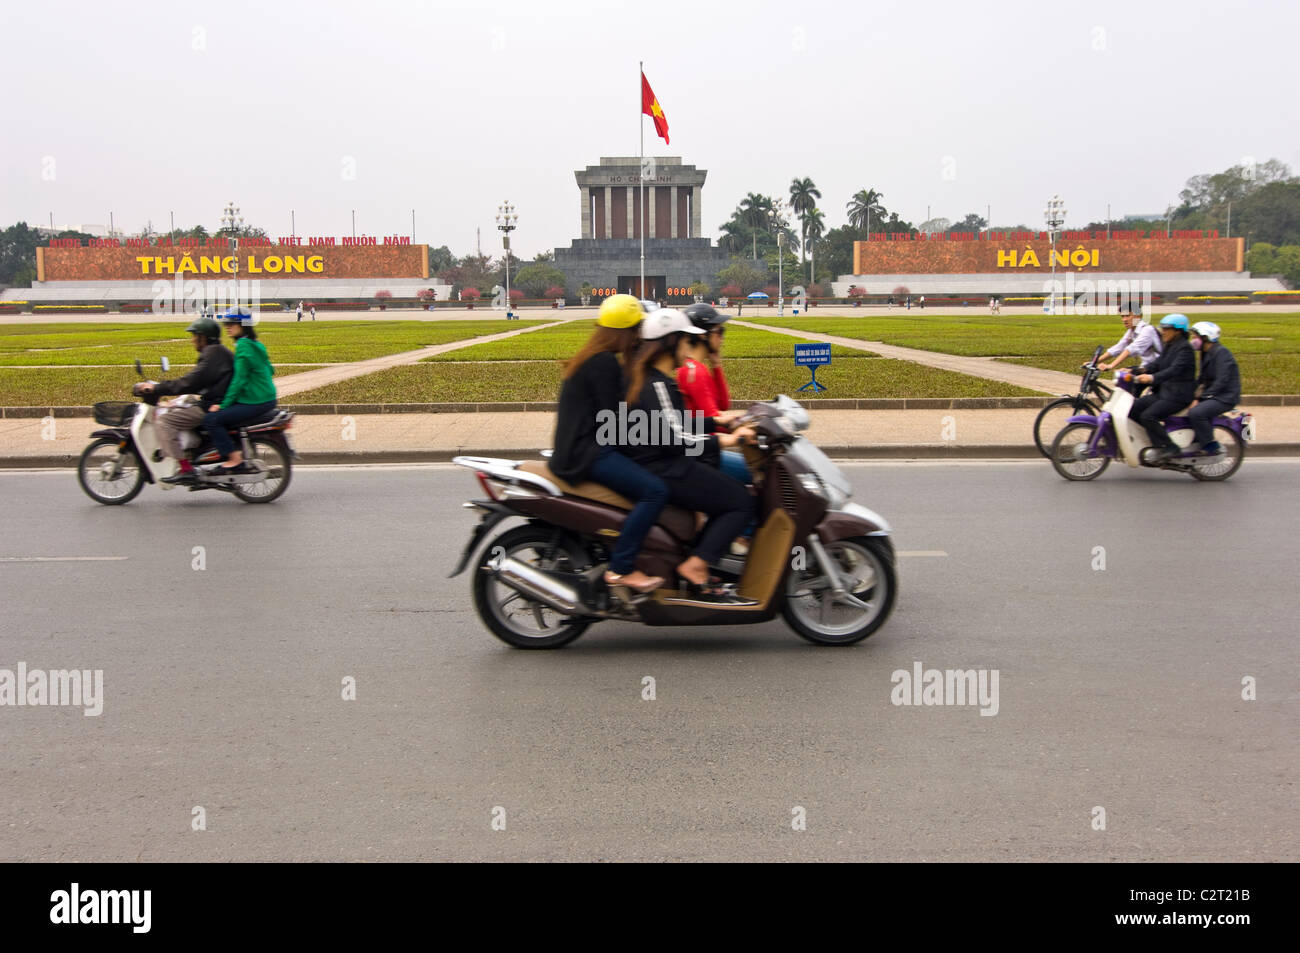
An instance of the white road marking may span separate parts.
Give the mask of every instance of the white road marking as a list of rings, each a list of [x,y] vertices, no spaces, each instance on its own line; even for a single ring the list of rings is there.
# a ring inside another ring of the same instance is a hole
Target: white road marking
[[[131,558],[126,556],[66,556],[56,557],[34,556],[24,556],[22,557],[0,557],[0,562],[66,562],[89,561],[123,561]]]
[[[900,550],[895,554],[900,557],[946,557],[950,555],[946,551],[934,550],[928,550],[906,551]]]

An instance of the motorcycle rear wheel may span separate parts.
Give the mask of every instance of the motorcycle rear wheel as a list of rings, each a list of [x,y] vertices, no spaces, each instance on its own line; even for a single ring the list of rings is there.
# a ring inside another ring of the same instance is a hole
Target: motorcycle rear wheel
[[[854,644],[870,636],[886,622],[893,608],[897,587],[892,548],[888,542],[874,537],[858,537],[831,542],[824,547],[829,557],[836,563],[840,577],[849,579],[848,592],[869,607],[864,609],[835,601],[822,567],[815,563],[807,570],[792,571],[787,578],[785,598],[782,607],[783,619],[802,637],[817,644],[838,646]]]
[[[1213,431],[1213,439],[1219,442],[1224,450],[1223,458],[1206,467],[1193,466],[1190,473],[1197,480],[1215,482],[1226,480],[1238,470],[1243,462],[1246,450],[1245,441],[1236,431],[1218,424]]]
[[[251,455],[248,459],[261,461],[266,466],[267,478],[263,483],[233,484],[231,488],[234,495],[243,502],[255,504],[272,502],[280,497],[288,487],[292,477],[292,464],[288,453],[277,442],[264,438],[250,437]]]
[[[529,525],[511,529],[487,544],[474,571],[472,584],[475,607],[480,619],[496,637],[514,647],[524,649],[547,649],[561,647],[579,637],[591,623],[563,615],[553,609],[527,597],[497,580],[490,564],[497,557],[510,557],[540,569],[562,569],[568,566],[569,558],[567,552],[548,553],[552,532]]]
[[[85,448],[78,462],[77,476],[80,486],[89,497],[102,505],[121,505],[131,501],[142,491],[145,481],[145,476],[140,460],[131,449],[119,449],[120,441],[114,438],[103,437],[93,442]]]

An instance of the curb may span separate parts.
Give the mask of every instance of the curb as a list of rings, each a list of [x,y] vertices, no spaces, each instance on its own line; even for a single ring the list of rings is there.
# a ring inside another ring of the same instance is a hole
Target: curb
[[[829,457],[871,460],[905,460],[1036,459],[1041,456],[1033,445],[971,445],[920,444],[916,445],[819,446]],[[339,465],[410,464],[448,462],[454,457],[464,455],[519,459],[537,456],[542,448],[465,448],[451,450],[399,450],[364,452],[323,451],[301,453],[299,465]],[[78,461],[79,454],[59,454],[55,455],[0,457],[0,469],[73,469]],[[1257,457],[1300,457],[1300,443],[1263,443],[1251,446],[1247,455]]]
[[[818,410],[890,410],[941,409],[945,410],[1038,409],[1066,394],[1040,397],[931,398],[812,399],[799,402],[810,412]],[[349,404],[295,404],[285,401],[283,408],[302,415],[483,413],[556,412],[557,402],[480,402]],[[46,407],[0,407],[0,419],[41,418],[48,416],[59,418],[90,418],[94,410],[87,406],[50,406]],[[1300,395],[1244,395],[1238,408],[1300,406]]]

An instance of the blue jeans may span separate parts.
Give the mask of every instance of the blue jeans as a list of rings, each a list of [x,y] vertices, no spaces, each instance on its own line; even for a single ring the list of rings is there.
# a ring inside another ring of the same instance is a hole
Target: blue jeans
[[[743,453],[737,451],[725,450],[720,453],[719,469],[725,474],[745,486],[750,485],[751,477]],[[756,520],[751,519],[741,535],[751,538],[756,528]]]
[[[228,427],[236,427],[243,422],[262,415],[276,407],[275,401],[258,404],[242,404],[236,403],[217,411],[208,413],[204,418],[203,427],[207,430],[214,447],[225,461],[236,449],[234,443],[227,430]]]
[[[636,559],[646,536],[655,524],[670,495],[668,485],[660,478],[610,447],[602,445],[597,458],[588,471],[587,478],[603,485],[636,502],[625,519],[619,537],[612,550],[609,569],[620,576],[635,570]]]

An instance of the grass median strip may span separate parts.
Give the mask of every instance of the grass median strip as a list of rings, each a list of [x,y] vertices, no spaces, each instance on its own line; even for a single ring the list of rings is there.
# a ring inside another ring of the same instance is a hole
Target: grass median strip
[[[770,325],[963,356],[993,357],[1011,363],[1071,373],[1077,373],[1099,343],[1109,347],[1120,339],[1124,329],[1116,315],[1062,316],[917,315],[915,311],[910,315],[754,319]],[[1191,321],[1209,320],[1222,328],[1224,343],[1238,359],[1245,392],[1259,394],[1300,394],[1300,314],[1242,315],[1223,313],[1192,316]],[[1156,320],[1175,309],[1158,309],[1151,317]]]
[[[428,362],[389,369],[294,395],[293,403],[327,403],[556,401],[561,383],[561,368],[556,360],[473,363]],[[1034,392],[1011,385],[895,360],[858,356],[838,360],[818,370],[818,380],[831,388],[822,397],[860,398],[1039,396]],[[809,380],[808,369],[795,367],[791,358],[729,358],[725,364],[733,401],[769,399],[779,392],[797,396],[797,389]]]
[[[499,319],[454,321],[389,321],[265,323],[258,326],[259,339],[267,346],[273,362],[300,363],[348,363],[547,323],[538,320],[509,322]],[[195,353],[184,330],[191,318],[180,318],[175,321],[144,324],[31,324],[5,325],[0,333],[0,366],[63,365],[130,365],[137,358],[156,367],[163,355],[174,363],[193,364]]]
[[[130,400],[130,387],[141,379],[132,367],[101,367],[93,368],[0,368],[0,406],[89,406],[98,401],[115,400]],[[275,381],[280,382],[292,378],[292,373],[277,373]],[[316,369],[315,365],[293,367],[293,373]],[[146,370],[146,376],[156,378],[160,375]],[[183,373],[188,369],[176,368]],[[173,371],[171,377],[180,376]]]

